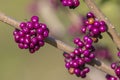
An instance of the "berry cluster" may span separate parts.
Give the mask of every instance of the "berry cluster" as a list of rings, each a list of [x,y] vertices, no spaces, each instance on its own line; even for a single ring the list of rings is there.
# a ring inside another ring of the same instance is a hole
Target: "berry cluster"
[[[39,17],[35,16],[32,16],[30,21],[26,22],[21,22],[19,26],[21,30],[15,29],[14,33],[13,31],[14,38],[20,49],[29,49],[30,53],[34,53],[35,51],[40,50],[38,49],[44,45],[44,40],[47,36],[48,38],[49,32],[49,31],[46,25],[42,23],[39,23]]]
[[[119,80],[117,78],[108,74],[107,73],[106,78],[108,80]]]
[[[81,32],[85,34],[87,34],[93,38],[96,38],[98,41],[98,38],[102,38],[101,33],[106,32],[107,31],[107,27],[105,22],[104,21],[100,21],[95,17],[93,13],[89,12],[88,14],[87,12],[86,19],[85,18],[84,23],[81,29]]]
[[[116,63],[112,63],[111,66],[111,67],[115,72],[118,78],[120,78],[120,63],[118,62],[114,62]]]
[[[112,62],[111,67],[115,72],[118,78],[120,79],[120,62],[118,61],[113,63]],[[110,76],[106,77],[107,79],[108,80],[119,80],[113,76],[108,75]],[[120,52],[119,51],[117,55],[118,55],[119,58],[120,56]]]
[[[70,9],[73,9],[79,6],[80,3],[79,0],[60,0],[64,7],[65,6],[69,6]]]
[[[95,17],[93,13],[89,12],[87,15],[87,19],[85,20],[84,21],[83,27],[81,29],[82,33],[86,34],[85,35],[83,38],[83,40],[82,40],[79,38],[75,38],[74,40],[74,44],[76,44],[77,48],[75,48],[75,50],[69,54],[68,53],[64,53],[65,61],[65,65],[69,72],[69,73],[74,74],[79,77],[85,78],[87,73],[91,70],[89,68],[85,66],[85,64],[90,62],[95,58],[95,54],[92,52],[95,50],[92,44],[98,40],[98,38],[102,37],[101,33],[105,32],[106,30],[107,32],[107,27],[104,21],[98,21]]]
[[[89,68],[85,66],[85,64],[91,62],[91,60],[95,58],[95,55],[92,53],[91,53],[94,49],[93,45],[92,47],[92,41],[93,43],[92,39],[87,36],[85,36],[83,40],[83,41],[79,39],[81,38],[76,38],[75,37],[74,42],[77,46],[77,48],[71,53],[70,54],[66,53],[63,54],[65,58],[65,65],[69,72],[69,73],[74,74],[76,74],[76,76],[84,78],[86,77],[86,74],[91,70]]]

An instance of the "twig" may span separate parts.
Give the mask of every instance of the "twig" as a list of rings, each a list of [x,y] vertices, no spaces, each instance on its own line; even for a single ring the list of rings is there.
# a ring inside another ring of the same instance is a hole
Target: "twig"
[[[59,40],[55,39],[51,37],[49,37],[45,39],[46,42],[51,45],[59,49],[68,53],[72,52],[74,49],[74,48],[70,46]],[[87,63],[90,65],[104,72],[115,76],[115,74],[113,70],[102,62],[96,59],[94,59],[91,63]],[[8,24],[12,26],[14,26],[14,28],[18,28],[19,30],[18,25],[19,27],[19,22],[18,22],[15,20],[6,16],[2,13],[0,13],[0,21],[1,21]]]
[[[12,19],[4,14],[0,12],[0,21],[1,21],[8,24],[9,25],[14,27],[15,28],[21,29],[17,26],[19,26],[19,22],[13,19]]]
[[[108,31],[107,32],[108,34],[111,38],[119,50],[120,50],[120,38],[118,34],[115,29],[114,25],[112,25],[112,24],[109,20],[101,11],[97,6],[93,0],[84,0],[84,1],[90,10],[90,11],[94,13],[99,20],[101,20],[105,21],[108,27]]]

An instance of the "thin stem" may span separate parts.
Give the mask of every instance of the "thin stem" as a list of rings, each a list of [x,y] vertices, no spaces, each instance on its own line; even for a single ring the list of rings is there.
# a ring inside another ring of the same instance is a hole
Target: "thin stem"
[[[19,26],[19,22],[13,19],[12,19],[4,14],[0,12],[0,21],[1,21],[8,24],[9,25],[14,27],[15,28],[21,29],[17,26]]]
[[[90,10],[90,11],[94,13],[99,20],[101,20],[105,21],[108,27],[108,31],[107,32],[110,37],[113,41],[119,50],[120,50],[120,38],[118,34],[115,29],[115,27],[109,20],[101,11],[97,6],[93,0],[84,0],[84,1]]]
[[[68,45],[61,41],[51,37],[49,37],[45,39],[46,43],[47,43],[63,51],[68,53],[73,52],[75,48]],[[115,74],[113,70],[109,67],[103,63],[103,62],[96,59],[94,59],[91,63],[87,63],[90,65],[104,72],[115,76]],[[19,22],[13,19],[6,16],[2,13],[0,13],[0,21],[1,21],[8,24],[12,26],[15,26],[13,27],[19,29],[18,26],[19,26]]]

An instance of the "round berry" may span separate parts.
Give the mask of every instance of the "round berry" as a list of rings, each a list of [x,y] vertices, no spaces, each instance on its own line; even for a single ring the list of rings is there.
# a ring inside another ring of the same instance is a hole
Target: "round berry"
[[[95,27],[99,28],[100,24],[99,21],[95,21],[94,23],[94,27]]]
[[[81,30],[82,33],[86,33],[86,27],[82,27]]]
[[[94,35],[99,35],[100,33],[99,29],[98,28],[94,28],[93,27],[92,32]]]
[[[80,69],[75,68],[74,73],[79,76],[80,72]]]
[[[25,22],[21,22],[19,26],[20,26],[21,29],[25,28],[27,24]]]
[[[24,49],[24,44],[23,43],[19,43],[18,46],[20,49]]]
[[[37,16],[32,16],[31,19],[32,22],[39,22],[39,17]]]
[[[46,29],[43,33],[43,37],[45,38],[49,36],[49,31],[47,30]]]
[[[104,21],[100,21],[100,25],[102,26],[106,26],[106,23]]]
[[[100,26],[99,29],[100,32],[106,32],[107,31],[107,27],[105,26]]]
[[[117,76],[120,76],[120,67],[118,67],[115,71],[115,72]]]
[[[80,40],[80,38],[75,38],[74,41],[75,45],[76,43],[77,45]]]
[[[94,18],[95,17],[93,13],[89,12],[87,14],[87,18]]]
[[[29,22],[28,21],[27,26],[29,29],[33,29],[34,27],[34,26],[33,22]]]

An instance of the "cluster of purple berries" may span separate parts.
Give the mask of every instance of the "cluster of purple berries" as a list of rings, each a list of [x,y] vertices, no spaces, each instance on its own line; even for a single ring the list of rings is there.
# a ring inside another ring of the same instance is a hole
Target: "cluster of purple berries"
[[[85,64],[90,62],[95,58],[95,54],[93,52],[95,49],[92,44],[94,42],[98,41],[98,38],[100,38],[103,36],[100,34],[107,31],[107,27],[104,21],[98,21],[95,17],[93,13],[89,12],[86,16],[88,17],[84,20],[83,24],[84,23],[82,28],[81,29],[82,33],[86,34],[85,35],[83,38],[83,40],[79,39],[81,38],[76,38],[74,39],[74,43],[75,43],[77,47],[74,51],[69,54],[68,53],[64,53],[65,61],[65,65],[69,72],[69,73],[74,74],[76,74],[76,76],[84,78],[86,77],[86,72],[87,74],[90,70],[89,68],[85,66]]]
[[[14,38],[16,42],[17,44],[18,42],[18,47],[21,49],[29,49],[30,53],[34,53],[35,51],[40,50],[38,49],[44,45],[44,40],[47,36],[48,38],[49,32],[49,31],[46,25],[42,23],[39,23],[39,17],[35,16],[32,16],[30,21],[26,22],[21,22],[19,26],[21,30],[15,29],[14,33],[13,31]]]
[[[95,17],[93,13],[89,12],[88,14],[87,12],[86,19],[85,18],[84,23],[81,29],[81,32],[85,34],[87,34],[92,37],[98,39],[98,38],[102,38],[101,32],[102,33],[107,31],[107,27],[105,22],[104,21],[100,21]]]
[[[72,52],[70,54],[66,53],[63,54],[65,58],[65,65],[68,70],[70,74],[74,74],[79,77],[85,78],[87,73],[91,70],[89,68],[85,66],[85,64],[91,62],[91,60],[95,58],[95,55],[91,52],[95,49],[94,48],[92,45],[92,41],[93,43],[92,39],[87,36],[85,36],[83,40],[83,41],[79,39],[81,38],[76,38],[75,37],[74,42],[77,46],[77,48]]]
[[[65,6],[69,6],[70,9],[73,9],[79,6],[80,3],[79,0],[60,0],[64,7]]]
[[[108,80],[119,80],[117,78],[108,74],[107,73],[106,78]]]
[[[120,79],[120,62],[114,62],[116,63],[112,63],[111,66],[111,67],[115,72],[118,78]]]
[[[106,76],[106,79],[109,80],[118,80],[118,77],[120,80],[120,62],[116,61],[118,62],[115,62],[111,64],[111,68],[114,70],[117,76],[117,78],[113,76],[109,75]],[[120,52],[118,52],[118,57],[120,57]]]

